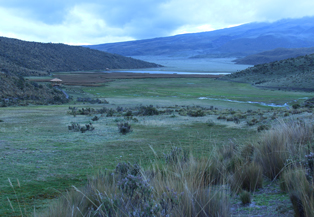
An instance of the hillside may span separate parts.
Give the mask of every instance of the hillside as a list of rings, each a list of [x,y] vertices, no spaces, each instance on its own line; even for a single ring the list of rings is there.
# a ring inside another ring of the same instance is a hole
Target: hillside
[[[275,88],[284,89],[307,90],[314,91],[314,54],[309,55],[301,56],[300,57],[287,59],[279,61],[268,63],[256,65],[247,69],[225,76],[221,79],[234,81],[239,82],[248,82],[254,85],[262,87]]]
[[[24,76],[29,75],[40,75],[49,74],[50,72],[67,71],[103,70],[107,68],[114,69],[126,69],[157,67],[158,65],[131,58],[99,51],[79,46],[71,46],[63,44],[28,42],[10,38],[0,37],[0,72],[3,72],[7,74],[15,74]]]
[[[103,44],[87,46],[91,48],[127,56],[136,56],[141,55],[143,56],[152,55],[182,56],[191,57],[241,57],[281,47],[288,48],[314,47],[314,17],[305,17],[298,19],[286,19],[271,23],[250,23],[234,27],[207,32],[184,34],[174,36],[142,40],[114,43]]]
[[[60,91],[49,86],[27,81],[22,77],[7,75],[0,73],[0,98],[1,102],[0,103],[0,107],[8,106],[13,105],[27,105],[28,103],[37,104],[59,104],[67,102],[65,95]]]
[[[236,59],[234,62],[237,64],[243,64],[254,65],[272,62],[300,56],[302,56],[314,53],[314,47],[309,47],[311,48],[289,48],[291,49],[285,48],[279,48],[272,50],[259,53],[247,56],[243,58]]]

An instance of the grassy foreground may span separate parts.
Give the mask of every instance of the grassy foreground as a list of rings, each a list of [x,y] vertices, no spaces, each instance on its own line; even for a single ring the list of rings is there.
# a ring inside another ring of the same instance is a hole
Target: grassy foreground
[[[247,124],[254,119],[264,123],[263,121],[271,122],[284,115],[300,117],[310,116],[312,111],[300,109],[300,113],[281,109],[270,110],[270,108],[251,104],[240,104],[222,101],[202,101],[196,98],[201,97],[224,98],[248,101],[256,101],[271,102],[279,104],[305,97],[310,97],[310,93],[270,91],[256,89],[248,85],[208,79],[181,79],[175,80],[153,79],[118,80],[101,87],[89,88],[83,88],[85,94],[80,91],[80,87],[68,88],[69,92],[79,96],[86,96],[105,97],[111,103],[104,105],[96,105],[73,103],[68,105],[54,106],[36,106],[1,108],[0,118],[1,154],[0,158],[1,170],[0,176],[1,202],[0,216],[34,215],[34,209],[38,214],[50,205],[52,199],[71,189],[73,185],[79,188],[92,181],[87,179],[102,171],[113,171],[120,162],[130,162],[141,166],[141,172],[158,170],[165,167],[167,171],[173,171],[172,166],[178,169],[183,166],[194,168],[200,161],[204,169],[212,165],[212,161],[208,161],[208,156],[214,156],[219,159],[220,154],[215,154],[219,148],[235,144],[241,147],[247,144],[257,141],[260,136],[256,129],[258,124],[251,126]],[[187,150],[194,157],[187,160],[190,164],[167,166],[163,153],[170,153],[174,146]],[[162,111],[171,110],[157,115],[134,115],[132,119],[125,119],[126,112],[131,109],[134,113],[138,110],[139,104],[152,104],[159,106],[157,110]],[[83,115],[71,113],[69,106],[80,109],[89,107],[96,109],[108,108],[104,114],[92,113]],[[84,133],[69,131],[68,126],[73,122],[83,125],[92,122],[95,129]],[[119,131],[116,123],[130,122],[133,132],[123,135]],[[227,176],[235,174],[236,164],[222,180],[226,183],[230,180]],[[227,117],[236,115],[239,119],[239,123],[232,121],[228,122]],[[107,115],[109,109],[114,109],[113,116]],[[98,121],[90,121],[96,115],[100,117]],[[192,174],[181,174],[188,177],[196,177]],[[201,189],[196,182],[194,190]],[[121,106],[125,109],[118,111],[117,106]],[[197,212],[191,207],[189,213]],[[226,119],[216,119],[221,116],[226,116]],[[169,178],[173,179],[173,173],[169,173]],[[213,179],[208,179],[207,184],[212,183]],[[159,196],[166,192],[164,187]],[[219,108],[210,110],[210,106]],[[197,117],[192,114],[200,114],[205,113]],[[240,165],[245,165],[243,158]],[[181,105],[193,107],[189,109]],[[180,193],[186,189],[175,191]],[[147,174],[143,177],[151,178]],[[248,109],[254,111],[248,113]],[[9,178],[14,189],[10,185]],[[109,177],[105,176],[104,181]]]

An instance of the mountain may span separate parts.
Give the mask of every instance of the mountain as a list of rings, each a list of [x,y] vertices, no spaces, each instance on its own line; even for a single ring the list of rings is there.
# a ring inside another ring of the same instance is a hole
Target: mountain
[[[220,79],[233,81],[238,82],[247,82],[260,87],[273,88],[285,89],[304,90],[309,90],[314,91],[314,54],[309,55],[301,56],[295,58],[291,58],[274,62],[256,65],[252,67],[246,69],[229,75],[224,76]]]
[[[203,57],[241,57],[281,47],[288,48],[314,47],[314,17],[305,17],[298,19],[286,19],[271,23],[267,22],[259,23],[251,23],[229,28],[206,32],[185,34],[167,37],[115,43],[111,43],[87,46],[90,48],[127,56],[164,55],[170,56]]]
[[[247,56],[243,58],[239,58],[233,61],[236,62],[234,63],[241,64],[254,65],[272,62],[280,60],[302,56],[309,54],[313,54],[314,52],[314,47],[309,47],[311,48],[277,48],[273,50],[263,52]]]
[[[103,70],[107,68],[114,69],[126,69],[143,68],[158,67],[158,64],[150,63],[128,57],[124,57],[120,55],[103,52],[79,46],[71,46],[63,44],[29,42],[10,38],[0,37],[0,72],[3,72],[7,74],[12,74],[25,76],[28,75],[40,75],[49,74],[50,72],[67,71]]]

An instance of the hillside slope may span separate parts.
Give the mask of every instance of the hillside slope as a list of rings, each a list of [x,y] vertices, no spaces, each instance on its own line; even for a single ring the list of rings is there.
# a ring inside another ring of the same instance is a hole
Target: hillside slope
[[[55,89],[48,85],[44,85],[33,82],[26,81],[23,77],[19,77],[12,75],[7,75],[0,72],[0,106],[21,105],[27,105],[28,103],[37,104],[61,104],[67,102],[66,96],[59,90]]]
[[[103,70],[107,68],[116,69],[120,68],[125,69],[144,68],[157,67],[158,65],[127,57],[119,56],[121,55],[111,54],[91,49],[79,46],[71,46],[63,44],[28,42],[10,38],[0,37],[0,72],[25,76],[28,75],[38,75],[49,74],[50,72],[67,71]]]
[[[292,58],[274,62],[256,65],[247,69],[225,76],[220,79],[235,81],[238,82],[248,82],[254,85],[258,86],[271,88],[271,87],[283,89],[308,90],[314,91],[314,54],[302,56],[296,58]]]
[[[302,56],[314,53],[314,47],[310,47],[312,48],[289,48],[291,49],[285,48],[279,48],[272,50],[259,53],[247,56],[243,58],[236,59],[234,62],[237,64],[243,64],[254,65],[272,62],[286,59],[290,58],[294,58],[300,56]]]
[[[314,47],[314,17],[305,17],[298,19],[286,19],[271,23],[250,23],[234,27],[207,32],[184,34],[168,37],[149,39],[116,43],[112,43],[88,46],[88,47],[112,53],[115,53],[127,56],[132,56],[143,55],[141,56],[154,55],[181,56],[192,57],[241,57],[281,47],[288,48]]]

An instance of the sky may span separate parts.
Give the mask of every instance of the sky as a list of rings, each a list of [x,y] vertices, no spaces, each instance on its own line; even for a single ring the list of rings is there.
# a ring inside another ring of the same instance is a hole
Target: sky
[[[186,33],[209,31],[230,27],[252,22],[271,22],[287,18],[300,18],[306,16],[314,16],[314,0],[308,0],[187,0],[50,0],[0,0],[0,36],[15,38],[22,40],[49,43],[63,43],[73,45],[88,45],[163,37]]]

